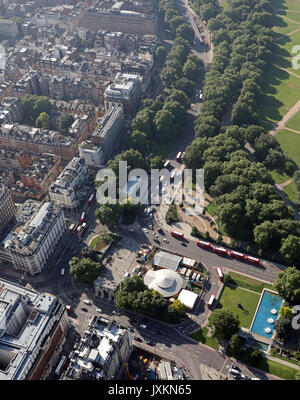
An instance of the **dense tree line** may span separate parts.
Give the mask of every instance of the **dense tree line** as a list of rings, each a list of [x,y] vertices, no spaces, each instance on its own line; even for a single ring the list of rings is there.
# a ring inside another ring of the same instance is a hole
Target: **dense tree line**
[[[168,322],[178,323],[185,314],[185,306],[178,300],[176,300],[170,305],[165,298],[161,294],[154,290],[150,290],[139,276],[133,275],[132,277],[126,278],[121,282],[116,295],[116,304],[119,309],[127,309],[146,316],[163,319]]]
[[[273,43],[272,22],[272,10],[267,0],[230,0],[226,9],[220,10],[217,3],[209,1],[211,13],[206,0],[192,0],[193,7],[208,24],[214,49],[214,58],[207,70],[203,89],[204,97],[201,113],[195,122],[195,139],[186,149],[184,159],[185,165],[189,168],[204,168],[206,191],[216,197],[218,219],[232,237],[255,242],[260,250],[269,249],[279,251],[287,263],[299,262],[299,257],[300,223],[294,220],[293,210],[285,204],[275,190],[273,180],[267,169],[280,169],[291,175],[297,167],[282,151],[279,143],[260,126],[258,113],[262,82],[271,57]],[[252,161],[245,148],[246,142],[253,148],[256,161]],[[231,122],[231,126],[222,126],[225,120]]]

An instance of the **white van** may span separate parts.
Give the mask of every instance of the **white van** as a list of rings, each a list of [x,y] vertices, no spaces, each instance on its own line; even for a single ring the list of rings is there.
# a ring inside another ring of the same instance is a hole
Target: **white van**
[[[65,273],[65,269],[63,267],[61,270],[61,274],[63,277]]]

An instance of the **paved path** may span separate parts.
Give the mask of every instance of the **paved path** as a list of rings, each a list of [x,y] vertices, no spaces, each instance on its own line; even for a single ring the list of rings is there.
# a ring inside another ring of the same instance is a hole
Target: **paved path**
[[[271,356],[267,354],[264,354],[267,359],[268,357],[268,359],[278,363],[295,369],[299,371],[300,371],[300,366],[297,366],[297,365],[290,362],[288,362],[279,358]]]

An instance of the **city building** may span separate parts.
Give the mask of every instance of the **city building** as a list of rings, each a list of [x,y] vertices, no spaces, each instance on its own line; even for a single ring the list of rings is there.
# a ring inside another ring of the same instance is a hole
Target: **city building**
[[[15,269],[27,272],[32,275],[39,273],[44,269],[49,258],[55,250],[57,244],[64,234],[66,230],[66,226],[62,208],[49,202],[42,203],[32,200],[28,200],[18,208],[16,216],[18,222],[11,232],[3,242],[3,248],[0,252],[0,257],[11,262]]]
[[[134,116],[138,110],[142,96],[142,87],[141,78],[139,75],[123,73],[118,73],[115,78],[113,83],[107,87],[104,93],[104,99],[106,112],[107,111],[112,108],[119,107],[123,109],[124,120],[129,123]]]
[[[14,216],[16,212],[16,208],[11,195],[7,187],[1,185],[0,188],[0,230],[2,230],[5,226]]]
[[[111,9],[100,8],[104,5],[104,1],[101,1],[97,7],[90,8],[86,10],[78,21],[77,27],[85,27],[91,30],[96,31],[103,29],[110,31],[117,31],[127,33],[135,33],[140,35],[145,34],[155,34],[157,30],[157,17],[153,14],[148,15],[139,12],[122,9],[124,2],[115,2]]]
[[[98,119],[98,126],[94,130],[91,136],[91,141],[95,144],[99,145],[102,149],[106,158],[109,159],[115,149],[117,149],[120,145],[121,137],[125,130],[124,128],[123,111],[121,107],[113,107],[108,109],[104,116]]]
[[[106,157],[103,150],[101,146],[98,146],[94,144],[90,141],[83,141],[79,147],[79,156],[84,159],[89,167],[98,167],[104,164],[105,164],[106,158]]]
[[[115,294],[118,288],[118,284],[113,280],[102,276],[100,276],[94,281],[95,295],[110,301],[113,302],[115,301]]]
[[[69,327],[69,322],[66,314],[65,305],[60,302],[56,297],[50,294],[36,292],[4,280],[0,278],[0,324],[1,328],[0,339],[0,380],[42,380],[46,379],[54,364],[60,355]]]
[[[87,162],[82,158],[73,158],[58,177],[54,183],[50,186],[49,191],[50,199],[54,202],[67,209],[74,210],[77,208],[83,198],[87,195],[89,188],[89,176],[90,178]]]
[[[70,363],[61,380],[76,380],[80,379],[97,380],[104,380],[121,379],[124,371],[124,366],[129,359],[132,351],[132,343],[129,330],[106,318],[94,316],[83,336],[77,349],[71,353]]]
[[[19,32],[16,22],[12,21],[13,20],[0,19],[0,40],[7,39],[14,39],[18,36]]]

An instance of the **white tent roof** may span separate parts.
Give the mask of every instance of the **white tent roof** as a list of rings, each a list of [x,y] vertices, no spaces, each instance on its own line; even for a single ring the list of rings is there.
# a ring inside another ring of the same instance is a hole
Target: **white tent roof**
[[[182,289],[178,297],[178,301],[179,299],[187,308],[192,309],[193,309],[194,306],[198,296],[197,294],[191,291],[184,289]]]
[[[165,297],[169,297],[173,296],[178,293],[185,283],[180,275],[173,271],[166,269],[155,271],[150,269],[146,274],[144,278],[144,282],[149,288],[157,291]]]

